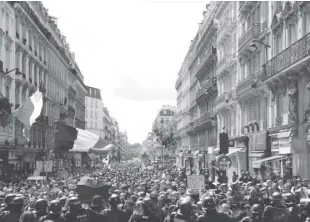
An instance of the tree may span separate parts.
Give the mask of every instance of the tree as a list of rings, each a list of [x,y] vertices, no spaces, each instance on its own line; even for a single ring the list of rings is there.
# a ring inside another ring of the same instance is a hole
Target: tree
[[[166,127],[162,128],[155,128],[153,131],[157,137],[157,141],[163,146],[168,147],[174,146],[176,145],[176,141],[174,137],[174,136],[176,129],[176,121],[174,117],[168,124]]]

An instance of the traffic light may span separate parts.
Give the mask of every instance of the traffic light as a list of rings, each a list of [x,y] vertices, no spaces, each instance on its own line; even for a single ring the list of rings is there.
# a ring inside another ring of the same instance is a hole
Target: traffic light
[[[229,145],[228,134],[226,133],[221,133],[219,134],[220,136],[220,141],[219,139],[220,146],[220,150],[219,154],[228,154]]]

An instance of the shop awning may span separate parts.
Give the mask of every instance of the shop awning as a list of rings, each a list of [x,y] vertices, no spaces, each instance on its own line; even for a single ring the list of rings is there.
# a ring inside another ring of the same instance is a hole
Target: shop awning
[[[250,158],[260,158],[265,154],[262,152],[251,152],[249,155]]]
[[[220,148],[215,148],[214,150],[212,146],[212,152],[208,152],[211,154],[216,154],[217,155],[220,150]]]
[[[265,158],[260,160],[254,161],[252,163],[252,167],[255,168],[260,168],[262,163],[273,161],[279,159],[280,159],[284,156],[278,155],[274,156],[273,156]]]
[[[286,138],[290,137],[291,133],[290,130],[289,132],[282,132],[278,133],[277,138]]]
[[[229,153],[226,155],[229,156],[235,154],[239,152],[244,152],[245,150],[245,148],[229,148]]]

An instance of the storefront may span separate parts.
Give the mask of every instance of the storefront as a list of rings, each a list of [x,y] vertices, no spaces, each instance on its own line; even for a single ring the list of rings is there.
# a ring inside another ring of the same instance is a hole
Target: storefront
[[[195,174],[199,173],[200,171],[200,170],[204,164],[204,156],[201,152],[203,151],[195,150],[183,150],[185,151],[180,151],[178,155],[178,162],[177,164],[183,168],[184,168],[189,172],[193,170],[195,170]]]
[[[291,136],[291,132],[288,128],[287,130],[283,130],[275,132],[269,134],[270,148],[270,152],[271,156],[252,162],[253,168],[259,169],[260,174],[264,178],[274,178],[278,176],[286,178],[292,178],[292,157]]]
[[[0,178],[1,180],[5,179],[7,180],[11,175],[12,171],[10,171],[10,167],[8,163],[8,149],[0,149]]]
[[[258,166],[253,164],[254,162],[259,161],[263,158],[267,156],[266,155],[268,152],[267,139],[268,135],[268,131],[264,131],[260,132],[256,132],[247,134],[247,135],[249,139],[249,143],[248,148],[249,146],[249,163],[253,163],[251,164],[249,164],[249,171],[251,174],[256,173],[258,173],[257,167]]]
[[[230,157],[232,163],[231,167],[227,170],[227,175],[229,183],[230,182],[232,182],[232,180],[233,172],[234,172],[239,175],[241,175],[241,171],[245,169],[246,163],[246,151],[244,147],[233,147],[229,148],[229,153],[226,155]]]
[[[245,170],[246,170],[247,154],[246,150],[248,146],[248,138],[247,136],[243,136],[241,137],[237,137],[233,139],[234,143],[230,145],[228,156],[230,156],[230,157],[232,161],[232,165],[229,171],[228,172],[228,177],[230,181],[232,175],[234,171],[240,176],[242,171]]]

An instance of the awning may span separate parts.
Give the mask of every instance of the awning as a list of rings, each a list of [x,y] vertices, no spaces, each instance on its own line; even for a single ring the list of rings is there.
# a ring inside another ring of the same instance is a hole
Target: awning
[[[260,168],[262,163],[267,162],[273,161],[279,159],[280,159],[284,156],[278,155],[274,156],[273,156],[265,158],[260,160],[254,161],[252,163],[252,167],[255,168]]]
[[[289,132],[282,132],[278,133],[278,134],[277,138],[286,138],[290,137],[291,133],[290,130]]]
[[[260,158],[265,154],[262,152],[251,152],[250,154],[249,152],[249,157],[252,158]]]
[[[220,150],[220,148],[214,148],[216,149],[212,149],[212,154],[218,154],[218,153]]]
[[[245,148],[229,148],[229,153],[226,155],[229,156],[235,154],[239,152],[244,152],[245,150]]]

